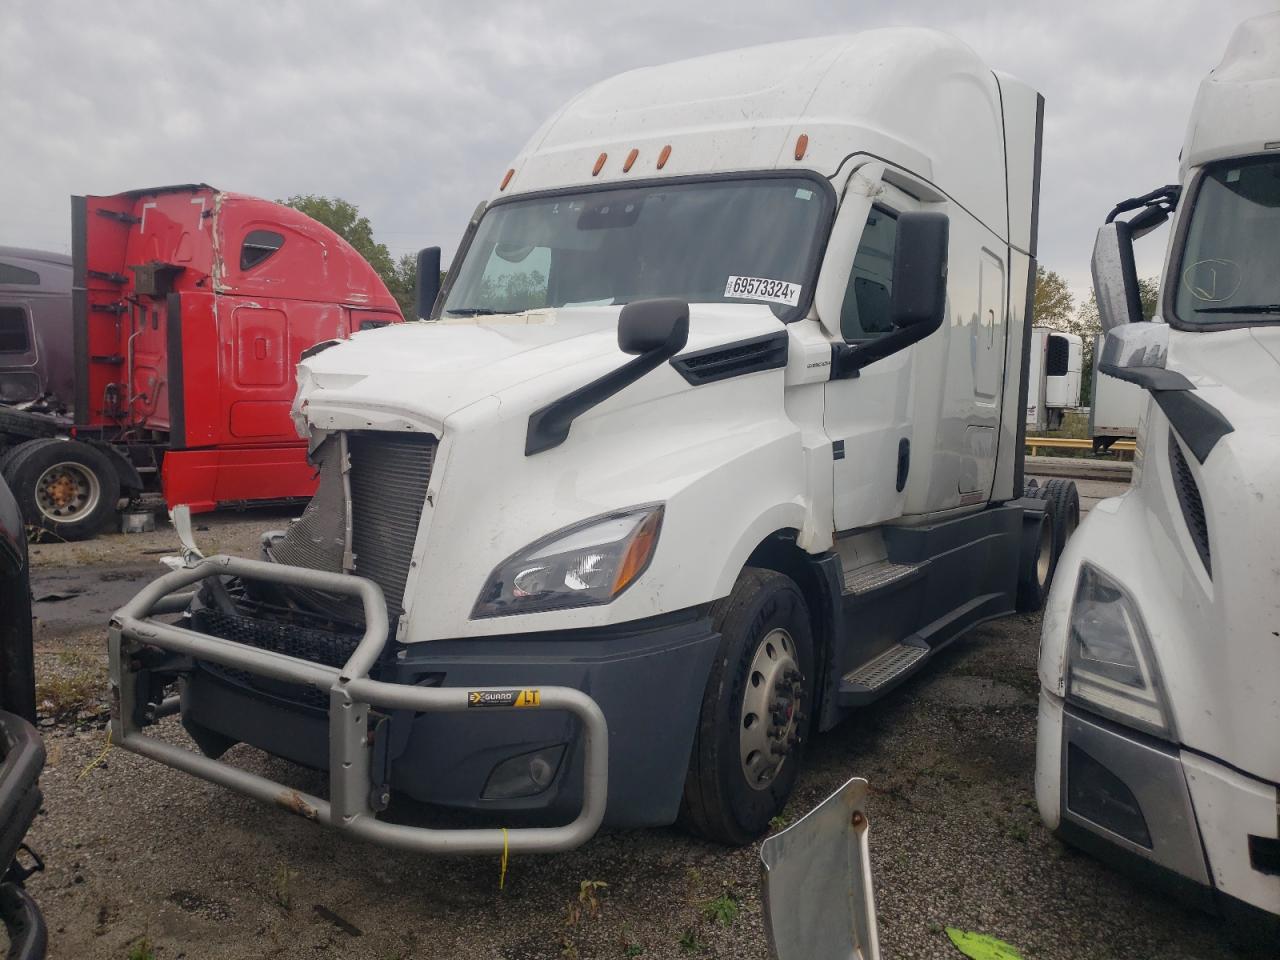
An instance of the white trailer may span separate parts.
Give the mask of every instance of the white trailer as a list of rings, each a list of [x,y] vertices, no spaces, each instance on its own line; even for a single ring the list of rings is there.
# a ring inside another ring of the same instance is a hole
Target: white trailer
[[[1089,430],[1095,450],[1105,450],[1118,439],[1133,439],[1137,437],[1139,420],[1147,405],[1149,396],[1141,386],[1117,378],[1100,369],[1104,336],[1100,334],[1095,338]]]
[[[1138,425],[1133,486],[1124,496],[1097,504],[1063,554],[1043,621],[1036,791],[1044,823],[1074,844],[1176,887],[1230,918],[1230,930],[1260,932],[1272,950],[1280,940],[1280,717],[1280,483],[1280,155],[1280,14],[1248,20],[1234,33],[1221,64],[1202,82],[1190,119],[1176,184],[1120,204],[1099,232],[1092,269],[1105,336],[1099,370],[1145,389],[1149,396]],[[1143,322],[1131,242],[1173,216],[1159,295],[1161,321]]]
[[[111,658],[120,702],[115,743],[377,842],[427,851],[544,851],[579,845],[600,825],[684,824],[703,836],[738,845],[761,835],[792,791],[805,739],[893,688],[975,624],[1042,603],[1063,529],[1044,499],[1023,499],[1023,421],[1036,248],[1042,97],[943,33],[907,29],[789,42],[630,72],[587,89],[550,118],[517,156],[467,230],[443,291],[433,270],[419,272],[421,323],[401,324],[308,352],[299,367],[295,419],[320,471],[319,493],[298,524],[266,538],[264,561],[210,559],[160,581],[117,615]],[[438,805],[570,825],[453,831],[414,829],[376,819],[392,790]],[[238,740],[330,772],[331,799],[302,796],[215,759]],[[145,734],[150,718],[177,709],[204,756]],[[180,628],[151,618],[171,591],[201,583]],[[1066,485],[1052,504],[1069,507],[1075,490]]]
[[[1055,331],[1048,328],[1035,326],[1032,330],[1028,367],[1028,392],[1026,408],[1026,427],[1034,431],[1061,429],[1065,412],[1080,408],[1082,357],[1082,339],[1077,335]]]

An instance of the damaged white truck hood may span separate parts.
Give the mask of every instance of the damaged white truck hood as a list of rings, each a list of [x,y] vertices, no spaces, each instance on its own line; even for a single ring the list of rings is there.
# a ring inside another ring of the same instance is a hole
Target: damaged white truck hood
[[[481,400],[541,378],[547,403],[629,359],[617,346],[618,306],[536,310],[518,314],[399,324],[361,333],[302,361],[298,368],[298,392],[292,412],[301,437],[312,430],[358,429],[419,430],[440,433],[447,417]],[[777,331],[782,326],[766,306],[734,304],[692,306],[687,352]]]

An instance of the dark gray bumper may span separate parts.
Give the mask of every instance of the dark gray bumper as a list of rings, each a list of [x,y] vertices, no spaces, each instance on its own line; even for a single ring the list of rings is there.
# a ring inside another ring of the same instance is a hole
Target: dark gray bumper
[[[1210,881],[1191,798],[1179,756],[1173,746],[1093,716],[1067,704],[1063,712],[1062,789],[1061,804],[1063,833],[1074,842],[1088,836],[1121,852],[1206,889]],[[1098,842],[1080,844],[1100,853]]]
[[[378,678],[396,683],[465,688],[504,686],[564,686],[587,693],[604,713],[609,729],[608,797],[604,823],[614,826],[665,825],[676,819],[705,683],[720,639],[701,612],[686,612],[609,630],[559,632],[432,642],[402,648],[394,663],[377,671]],[[533,820],[565,820],[581,807],[583,749],[577,721],[567,712],[551,710],[492,712],[469,710],[464,714],[415,714],[394,710],[377,733],[375,751],[393,790],[422,802],[453,808],[523,816]],[[183,721],[199,738],[211,732],[322,770],[328,766],[327,723],[324,712],[290,698],[288,689],[264,687],[218,670],[199,670],[189,679],[183,694]],[[497,766],[510,759],[563,744],[563,753],[550,784],[533,795],[507,799],[486,798],[486,787]]]

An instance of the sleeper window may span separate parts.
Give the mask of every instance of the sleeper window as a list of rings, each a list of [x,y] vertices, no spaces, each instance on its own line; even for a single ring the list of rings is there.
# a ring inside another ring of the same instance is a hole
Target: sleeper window
[[[0,284],[40,285],[40,277],[37,272],[11,264],[0,262]]]
[[[262,263],[274,254],[284,244],[284,237],[277,232],[265,230],[253,230],[246,236],[242,246],[240,265],[241,270],[248,270]]]
[[[891,303],[893,259],[896,240],[896,216],[883,208],[873,207],[869,215],[857,249],[841,309],[841,330],[845,340],[854,341],[873,338],[892,331]]]
[[[27,353],[30,349],[30,342],[26,311],[18,307],[0,307],[0,353]]]

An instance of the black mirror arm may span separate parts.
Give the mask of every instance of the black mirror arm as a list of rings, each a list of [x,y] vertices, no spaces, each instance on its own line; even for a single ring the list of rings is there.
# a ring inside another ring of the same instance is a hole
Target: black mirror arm
[[[896,353],[934,333],[941,325],[940,321],[936,324],[920,324],[899,329],[875,339],[855,344],[833,343],[832,362],[832,380],[856,377],[861,369],[874,362]]]
[[[530,414],[527,430],[525,455],[530,456],[558,446],[567,439],[572,422],[579,416],[638,380],[676,355],[687,343],[688,328],[686,322],[683,327],[673,332],[672,336],[658,348],[635,357],[628,362]]]

